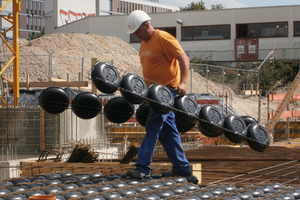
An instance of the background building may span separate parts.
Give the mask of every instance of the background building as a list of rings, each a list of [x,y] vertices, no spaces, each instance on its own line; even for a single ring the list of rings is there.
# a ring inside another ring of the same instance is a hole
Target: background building
[[[168,12],[177,11],[180,9],[176,6],[170,6],[157,3],[159,2],[140,0],[93,0],[77,1],[75,4],[74,1],[66,0],[47,0],[45,3],[45,16],[52,16],[47,21],[47,26],[55,28],[83,19],[87,17],[96,16],[100,16],[121,15],[128,14],[134,10],[143,10],[148,13]],[[89,32],[88,30],[85,32]]]
[[[52,14],[55,13],[54,27],[58,27],[87,17],[94,16],[116,15],[123,14],[127,14],[136,9],[142,9],[149,13],[166,12],[170,12],[179,10],[179,7],[159,4],[159,0],[93,0],[77,1],[75,4],[74,1],[52,0],[20,0],[21,4],[21,10],[19,13],[19,34],[20,38],[28,39],[34,35],[43,33],[45,26],[45,20],[53,17]],[[4,19],[1,19],[1,24],[2,30],[6,30],[11,27],[10,23]],[[12,13],[12,5],[10,1],[9,4],[4,8],[5,13]],[[9,31],[6,35],[7,39],[12,39],[12,31]],[[51,16],[45,15],[45,13],[51,13]],[[4,4],[1,0],[2,5]]]
[[[277,59],[300,59],[300,17],[299,13],[300,5],[293,6],[287,6],[265,7],[216,10],[171,12],[149,13],[152,19],[151,23],[156,28],[166,30],[175,36],[180,42],[185,51],[189,53],[190,58],[195,57],[216,61],[255,60],[263,60],[274,47],[277,49],[275,55]],[[57,32],[70,33],[86,33],[97,34],[103,36],[116,36],[129,43],[138,51],[140,45],[138,39],[131,35],[127,35],[126,22],[127,15],[97,16],[90,17],[62,26],[58,27],[54,25],[57,20],[56,12],[46,13],[52,17],[46,21],[46,35]]]
[[[20,0],[21,4],[21,10],[19,14],[19,30],[20,30],[19,34],[20,38],[27,38],[31,35],[34,34],[38,34],[42,32],[44,30],[45,26],[45,1],[43,0]]]

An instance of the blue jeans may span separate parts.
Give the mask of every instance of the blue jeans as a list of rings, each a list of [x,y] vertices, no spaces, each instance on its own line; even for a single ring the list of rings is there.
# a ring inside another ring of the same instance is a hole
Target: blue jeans
[[[155,149],[158,139],[159,139],[167,155],[173,166],[173,171],[178,172],[189,172],[191,171],[189,163],[185,156],[181,143],[181,139],[175,123],[175,115],[173,111],[167,114],[161,114],[154,111],[150,108],[145,127],[146,129],[146,134],[140,147],[138,151],[138,159],[135,165],[140,170],[149,175],[151,171],[150,165]],[[178,91],[171,90],[175,99]]]

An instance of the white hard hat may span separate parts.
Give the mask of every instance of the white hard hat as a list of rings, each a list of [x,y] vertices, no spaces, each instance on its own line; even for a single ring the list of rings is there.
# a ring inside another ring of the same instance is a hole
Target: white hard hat
[[[127,19],[128,34],[134,33],[141,25],[142,23],[146,21],[150,21],[151,19],[148,15],[148,14],[143,11],[139,10],[134,10],[136,11],[131,12]]]

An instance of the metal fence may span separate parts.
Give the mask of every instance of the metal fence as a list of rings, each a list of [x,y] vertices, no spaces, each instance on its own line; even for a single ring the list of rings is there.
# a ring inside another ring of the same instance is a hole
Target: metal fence
[[[221,51],[209,50],[205,48],[202,48],[205,50],[195,51],[186,51],[186,52],[190,59],[194,59],[208,61],[229,62],[227,61],[233,62],[238,61],[242,61],[236,59],[237,54],[237,50],[227,50]],[[300,48],[276,48],[275,51],[275,58],[281,60],[300,60]],[[255,50],[255,54],[257,58],[254,60],[259,61],[263,61],[270,51],[273,51],[273,49],[257,49]],[[246,48],[244,54],[249,54],[248,50]],[[246,62],[250,60],[245,60]]]

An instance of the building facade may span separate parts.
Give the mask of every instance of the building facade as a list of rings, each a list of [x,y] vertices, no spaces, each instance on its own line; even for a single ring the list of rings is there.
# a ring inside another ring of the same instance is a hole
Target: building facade
[[[161,4],[155,1],[135,0],[94,0],[76,1],[76,2],[69,0],[46,0],[45,3],[45,16],[52,16],[47,19],[47,26],[55,27],[55,28],[66,25],[85,18],[95,16],[103,16],[124,15],[128,14],[134,10],[141,9],[139,10],[144,10],[149,13],[168,12],[178,11],[180,7]]]
[[[20,38],[24,38],[27,39],[30,35],[35,34],[41,33],[44,30],[45,26],[45,4],[44,0],[20,0],[21,4],[21,10],[19,13],[19,34]]]
[[[294,5],[292,6],[280,6],[216,10],[192,11],[149,13],[152,25],[156,28],[166,30],[176,37],[181,44],[185,51],[189,52],[190,58],[195,57],[215,61],[261,60],[265,59],[269,52],[276,48],[275,57],[279,59],[300,59],[300,17],[299,13],[300,5]],[[65,25],[60,27],[55,27],[46,21],[46,35],[57,32],[70,33],[85,33],[87,32],[104,36],[115,36],[120,38],[131,45],[137,50],[139,50],[140,42],[132,35],[127,35],[126,24],[126,19],[128,15],[112,15],[108,16],[96,16],[83,19],[74,23]]]
[[[42,33],[45,28],[45,21],[52,16],[45,15],[45,13],[53,12],[57,13],[55,27],[58,27],[87,17],[94,16],[116,15],[123,14],[127,14],[136,9],[142,9],[150,13],[163,12],[170,12],[179,10],[179,7],[159,4],[159,0],[93,0],[77,1],[77,2],[66,0],[46,0],[48,1],[40,0],[19,0],[21,4],[21,9],[19,13],[19,38],[29,39],[33,35]],[[12,24],[1,18],[1,27],[2,31],[9,29]],[[12,3],[11,2],[4,8],[5,12],[12,13]],[[9,31],[6,35],[6,39],[12,39],[12,31]],[[2,6],[4,3],[0,2]]]
[[[160,5],[158,0],[150,0],[146,1],[136,0],[110,0],[111,4],[112,4],[111,9],[112,12],[127,14],[131,13],[134,10],[142,10],[148,13],[154,13],[167,12],[171,12],[178,11],[179,9],[179,7],[169,6],[161,4]]]

